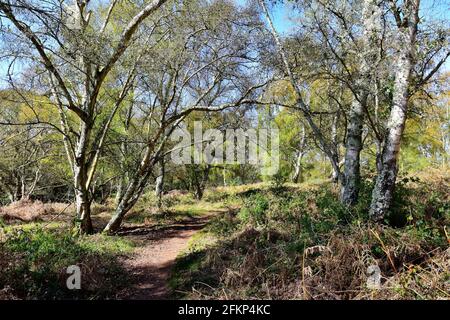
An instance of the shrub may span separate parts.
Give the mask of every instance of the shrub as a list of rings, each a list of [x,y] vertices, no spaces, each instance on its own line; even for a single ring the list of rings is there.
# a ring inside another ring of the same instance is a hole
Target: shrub
[[[272,189],[274,193],[280,192],[282,191],[287,180],[287,176],[280,171],[277,172],[277,173],[272,176],[271,175],[270,185],[270,189]]]
[[[269,208],[269,203],[267,199],[263,194],[258,193],[252,196],[245,200],[244,208],[240,212],[238,216],[243,223],[249,223],[258,226],[262,226],[266,224],[266,212]]]
[[[0,277],[0,288],[10,287],[17,297],[29,299],[36,298],[49,299],[104,298],[113,295],[116,290],[125,284],[126,278],[120,266],[117,255],[126,252],[127,244],[118,242],[110,242],[103,236],[100,240],[95,237],[74,238],[67,232],[52,232],[37,227],[27,230],[16,229],[7,233],[7,240],[0,246],[2,270]],[[66,285],[66,268],[71,265],[79,265],[82,272],[82,290],[67,290]]]

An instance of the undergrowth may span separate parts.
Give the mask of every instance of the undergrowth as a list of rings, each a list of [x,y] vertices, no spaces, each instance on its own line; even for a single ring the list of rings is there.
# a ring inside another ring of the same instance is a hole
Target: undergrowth
[[[98,299],[113,298],[118,290],[126,285],[127,277],[118,260],[120,256],[132,250],[131,244],[119,238],[99,235],[92,236],[74,237],[66,230],[47,230],[38,226],[34,228],[7,230],[4,241],[0,244],[0,289],[0,299]],[[81,270],[81,279],[82,286],[80,290],[69,290],[66,285],[66,280],[71,275],[66,273],[67,268],[72,265],[78,265]]]
[[[449,240],[447,230],[450,221],[449,198],[449,177],[445,179],[425,181],[417,178],[405,178],[399,182],[395,196],[396,202],[384,224],[372,224],[368,217],[372,185],[366,181],[362,187],[359,203],[351,209],[342,206],[338,200],[338,188],[329,183],[299,189],[279,186],[263,189],[254,189],[238,193],[242,206],[240,210],[227,212],[215,218],[191,243],[190,247],[179,259],[173,274],[171,284],[177,297],[207,299],[417,299],[449,299]],[[374,268],[380,271],[378,287],[368,286]]]

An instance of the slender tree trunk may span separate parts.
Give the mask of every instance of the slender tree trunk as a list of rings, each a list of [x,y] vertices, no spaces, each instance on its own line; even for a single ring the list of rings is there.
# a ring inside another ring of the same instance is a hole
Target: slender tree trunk
[[[14,186],[14,190],[12,193],[12,202],[16,202],[16,201],[20,200],[21,196],[21,179],[18,173],[16,172],[13,173],[13,178],[15,181]]]
[[[88,182],[88,176],[86,160],[86,152],[90,131],[89,125],[83,122],[82,123],[80,129],[80,135],[75,153],[74,170],[74,179],[75,197],[76,211],[78,223],[77,227],[79,233],[92,233],[93,229],[91,219],[91,201],[87,184]]]
[[[13,194],[13,202],[14,202],[18,201],[20,196],[21,196],[21,184],[19,183],[17,183],[17,185]]]
[[[117,187],[115,201],[116,207],[120,202],[124,194],[125,188],[127,182],[128,176],[128,171],[126,161],[126,156],[128,153],[128,149],[126,143],[127,142],[122,142],[120,146],[121,153],[120,166],[120,175]],[[129,124],[129,120],[126,120],[125,125],[125,130],[128,131]],[[128,115],[127,119],[129,119]],[[130,112],[126,113],[129,114]]]
[[[382,160],[383,146],[383,142],[377,139],[376,142],[376,164],[377,174],[380,174],[382,169]]]
[[[128,180],[129,175],[127,161],[128,147],[126,141],[123,141],[120,146],[121,153],[121,157],[120,164],[121,174],[117,190],[115,202],[117,207],[118,206],[124,194],[126,184]],[[124,128],[126,133],[128,134],[128,132],[131,120],[133,108],[133,103],[128,108],[126,114],[124,124]]]
[[[115,203],[117,205],[119,204],[123,196],[124,186],[125,183],[124,178],[125,177],[121,176],[120,175],[116,190]]]
[[[157,204],[158,208],[161,208],[162,206],[162,198],[164,186],[165,170],[165,165],[164,156],[160,161],[160,173],[158,177],[156,179],[155,191],[155,195],[157,198]]]
[[[363,114],[364,112],[362,104],[354,98],[351,108],[347,130],[347,137],[342,184],[341,195],[341,202],[346,205],[354,205],[358,199],[360,180],[360,155],[362,148]]]
[[[303,125],[302,130],[299,148],[294,168],[294,174],[292,178],[293,183],[303,182],[302,171],[303,173],[302,161],[305,154],[304,150],[306,145],[306,131],[304,126]]]
[[[223,186],[226,187],[227,187],[226,172],[225,165],[222,170]]]
[[[407,109],[409,94],[408,89],[410,81],[410,77],[413,65],[414,49],[418,22],[419,0],[415,0],[407,3],[404,9],[403,21],[398,22],[397,42],[398,54],[396,64],[396,76],[394,86],[393,101],[393,105],[390,113],[381,161],[381,170],[376,180],[372,195],[372,201],[369,214],[373,221],[379,221],[383,219],[390,208],[392,204],[398,168],[398,158],[402,136],[404,129],[407,116]]]
[[[61,128],[63,135],[63,143],[66,154],[72,173],[73,175],[73,170],[74,166],[73,162],[74,156],[70,138],[69,137],[70,128],[67,119],[66,115],[63,110],[63,103],[58,93],[57,87],[53,79],[53,75],[49,72],[49,79],[51,86],[52,93],[56,100],[57,104],[59,117]]]
[[[335,149],[334,153],[338,156],[338,161],[339,159],[339,147],[338,134],[337,130],[340,116],[339,111],[333,116],[332,129],[331,127],[332,134],[331,132],[332,140],[332,144],[334,151]],[[332,173],[331,178],[333,183],[338,183],[341,177],[340,176],[340,172],[341,165],[340,161],[338,167],[332,166]]]
[[[25,175],[24,174],[21,178],[21,201],[25,201],[29,200],[35,189],[40,178],[40,168],[38,168],[35,173],[35,176],[29,187],[30,188],[27,188]]]
[[[116,208],[115,212],[108,223],[102,232],[109,234],[113,234],[119,229],[124,217],[135,204],[142,194],[147,183],[149,179],[151,168],[149,171],[142,174],[142,176],[136,175],[128,185],[127,189],[119,203]]]
[[[304,155],[304,151],[300,151],[297,156],[296,162],[295,165],[294,176],[293,174],[292,181],[294,183],[303,182],[303,178],[302,171],[303,173],[302,160]]]
[[[26,185],[25,178],[23,175],[21,178],[21,199],[19,200],[24,201],[29,200],[29,197],[27,196],[26,189]]]
[[[347,130],[347,136],[343,178],[342,177],[341,202],[349,207],[357,203],[361,181],[360,172],[360,156],[363,146],[362,140],[364,116],[364,112],[367,107],[367,102],[371,76],[371,68],[377,56],[378,51],[377,44],[378,34],[380,27],[381,10],[375,0],[365,0],[363,4],[363,33],[362,50],[360,58],[360,74],[355,83],[354,89],[356,93],[352,103]]]

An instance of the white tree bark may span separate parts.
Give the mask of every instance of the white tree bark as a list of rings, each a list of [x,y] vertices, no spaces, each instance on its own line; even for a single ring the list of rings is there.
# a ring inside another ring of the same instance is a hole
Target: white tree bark
[[[344,160],[344,168],[342,180],[341,198],[341,202],[346,205],[353,205],[357,202],[360,182],[360,155],[362,148],[362,137],[364,114],[362,103],[354,98],[351,108],[348,120],[347,137]],[[364,104],[367,99],[367,95],[363,92]]]
[[[165,177],[165,160],[163,156],[160,161],[160,171],[158,177],[156,178],[155,185],[155,195],[157,198],[157,204],[158,208],[162,208],[162,199],[164,187]]]
[[[402,136],[407,118],[407,111],[409,92],[410,77],[414,62],[415,45],[417,28],[419,21],[419,10],[420,0],[412,0],[404,2],[402,10],[403,16],[400,15],[400,11],[394,2],[392,4],[392,9],[396,18],[398,29],[396,43],[397,50],[396,73],[393,96],[393,104],[390,113],[381,161],[381,171],[377,177],[375,186],[373,190],[371,207],[369,213],[372,220],[379,221],[383,219],[390,208],[392,203],[394,192],[398,168],[398,158]]]
[[[304,126],[303,125],[302,129],[300,142],[296,160],[294,167],[294,173],[292,179],[293,183],[298,183],[299,181],[302,182],[303,180],[303,174],[302,176],[303,170],[302,161],[305,154],[306,138],[306,131]]]
[[[339,155],[339,145],[340,145],[338,137],[338,126],[340,117],[340,113],[339,110],[338,110],[333,117],[331,130],[332,142],[336,154]],[[331,178],[333,183],[338,183],[341,177],[341,179],[344,177],[340,176],[340,171],[337,171],[336,168],[332,167],[332,173]],[[339,167],[340,169],[343,162],[342,159],[339,163]]]
[[[375,0],[364,0],[362,14],[363,22],[362,45],[360,59],[360,73],[354,85],[354,96],[348,119],[346,149],[344,159],[344,169],[342,181],[341,198],[341,202],[346,205],[353,205],[357,203],[360,187],[360,154],[363,147],[362,139],[364,116],[364,112],[367,107],[368,94],[369,90],[371,74],[371,69],[378,49],[377,45],[378,33],[380,31],[381,15],[381,9]]]
[[[297,155],[297,157],[294,169],[294,174],[292,178],[292,182],[294,183],[303,182],[303,170],[302,161],[304,156],[304,152],[303,151],[299,151]]]
[[[79,232],[86,233],[91,233],[93,232],[90,213],[91,201],[88,188],[87,189],[88,175],[88,169],[86,163],[86,153],[91,129],[86,123],[82,122],[80,126],[80,136],[76,146],[74,164],[73,173],[74,171],[74,178],[75,200],[77,219],[77,227]]]

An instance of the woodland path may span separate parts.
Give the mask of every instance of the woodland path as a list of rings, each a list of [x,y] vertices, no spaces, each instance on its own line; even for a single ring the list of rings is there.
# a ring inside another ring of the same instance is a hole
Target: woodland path
[[[129,238],[137,244],[137,248],[133,255],[124,260],[124,265],[131,278],[131,282],[127,289],[119,295],[121,299],[142,300],[170,299],[171,293],[168,283],[171,271],[175,263],[176,258],[181,252],[187,248],[189,241],[193,235],[204,227],[212,216],[212,214],[200,217],[193,217],[178,223],[160,227],[134,227],[122,230],[119,234]]]

